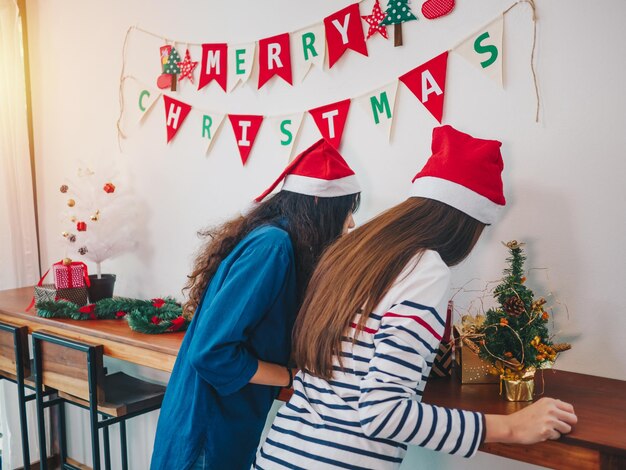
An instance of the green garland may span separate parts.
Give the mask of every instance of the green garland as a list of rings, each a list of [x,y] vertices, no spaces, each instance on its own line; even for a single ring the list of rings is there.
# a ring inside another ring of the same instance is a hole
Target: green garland
[[[81,307],[74,303],[66,300],[52,301],[44,301],[36,303],[37,315],[46,318],[66,318],[74,320],[125,319],[132,330],[149,334],[158,334],[186,330],[190,321],[182,315],[182,306],[171,297],[144,300],[124,298],[109,298]]]

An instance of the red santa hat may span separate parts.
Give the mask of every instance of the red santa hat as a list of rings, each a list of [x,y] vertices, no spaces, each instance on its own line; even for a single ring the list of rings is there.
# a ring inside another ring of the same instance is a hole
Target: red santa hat
[[[361,190],[353,170],[349,166],[337,150],[325,140],[321,139],[291,161],[274,183],[254,201],[260,202],[266,197],[284,180],[281,190],[285,190],[306,195],[324,197],[335,197],[359,193]]]
[[[423,168],[415,177],[410,192],[410,196],[428,198],[442,202],[455,208],[486,224],[491,224],[496,221],[501,210],[505,205],[501,175],[504,166],[500,149],[501,141],[478,139],[447,125],[433,129],[432,146],[432,155]]]

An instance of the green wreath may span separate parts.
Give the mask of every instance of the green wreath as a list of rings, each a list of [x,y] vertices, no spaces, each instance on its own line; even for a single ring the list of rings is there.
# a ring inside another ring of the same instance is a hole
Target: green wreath
[[[36,304],[37,315],[46,318],[67,318],[75,320],[124,319],[132,330],[149,334],[156,334],[180,331],[186,330],[190,322],[187,318],[182,315],[182,305],[170,297],[147,300],[120,298],[109,298],[81,307],[74,303],[66,300],[50,301],[41,301]]]

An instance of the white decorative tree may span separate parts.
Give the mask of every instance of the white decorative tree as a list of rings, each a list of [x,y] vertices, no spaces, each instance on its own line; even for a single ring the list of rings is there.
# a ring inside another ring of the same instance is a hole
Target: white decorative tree
[[[65,229],[62,233],[67,247],[67,254],[78,255],[96,264],[97,279],[101,278],[101,263],[131,250],[137,244],[134,235],[136,218],[134,213],[132,196],[127,186],[122,184],[114,171],[108,170],[97,172],[87,168],[79,168],[77,178],[72,179],[60,187],[60,191],[67,197],[67,209],[63,215]]]

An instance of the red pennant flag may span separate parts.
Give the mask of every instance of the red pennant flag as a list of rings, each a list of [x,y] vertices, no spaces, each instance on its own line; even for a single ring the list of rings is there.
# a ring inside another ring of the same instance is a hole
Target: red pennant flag
[[[408,72],[399,78],[422,103],[435,118],[441,123],[442,119],[445,93],[445,85],[448,53],[447,51]]]
[[[198,91],[208,84],[215,79],[225,92],[227,88],[227,44],[221,43],[219,44],[202,44],[202,57],[200,75],[198,86]]]
[[[313,109],[309,111],[322,135],[334,148],[339,148],[341,141],[351,102],[349,98],[338,102]]]
[[[169,143],[174,137],[182,126],[192,107],[187,104],[165,95],[163,95],[165,107],[166,124],[167,132],[167,143]]]
[[[236,140],[237,144],[243,164],[245,165],[263,120],[263,116],[255,115],[229,115],[229,116]]]
[[[271,78],[275,75],[277,75],[284,79],[287,83],[292,84],[292,72],[290,48],[290,37],[289,33],[285,33],[269,38],[263,39],[259,41],[259,69],[258,90]]]
[[[348,48],[367,56],[368,55],[359,8],[359,4],[356,3],[347,7],[332,14],[324,19],[326,38],[328,48],[329,68],[333,66]]]

